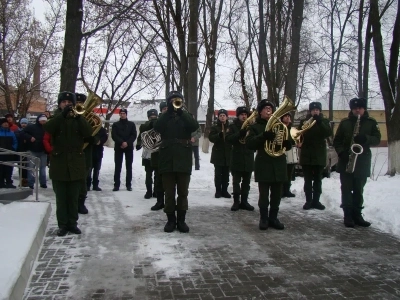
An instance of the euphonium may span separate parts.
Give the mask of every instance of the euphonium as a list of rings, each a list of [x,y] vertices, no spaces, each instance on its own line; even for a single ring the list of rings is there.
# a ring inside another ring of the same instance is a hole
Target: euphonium
[[[268,121],[266,126],[265,131],[273,131],[276,135],[274,141],[266,141],[264,149],[267,154],[271,156],[276,157],[283,155],[286,151],[286,149],[283,145],[283,141],[288,139],[289,132],[287,126],[280,121],[281,117],[291,111],[296,109],[295,105],[292,100],[285,96],[283,102],[278,108],[271,116]]]
[[[296,128],[291,128],[290,133],[291,136],[294,141],[298,144],[302,143],[302,139],[303,133],[313,127],[316,122],[315,119],[314,121],[312,116],[311,118],[304,122],[301,128],[301,130],[299,130]]]
[[[87,87],[87,85],[84,81],[84,84],[88,91],[88,95],[86,100],[83,105],[79,104],[75,106],[75,113],[78,114],[82,115],[88,122],[92,128],[92,136],[95,136],[99,131],[102,126],[102,122],[99,116],[96,115],[93,111],[94,108],[102,103],[103,99]],[[89,143],[85,143],[83,147],[84,150],[88,144]]]
[[[247,129],[249,125],[253,122],[256,117],[257,119],[258,114],[257,110],[253,110],[252,114],[244,121],[241,127],[241,129]],[[245,137],[239,139],[239,141],[241,144],[245,144]]]

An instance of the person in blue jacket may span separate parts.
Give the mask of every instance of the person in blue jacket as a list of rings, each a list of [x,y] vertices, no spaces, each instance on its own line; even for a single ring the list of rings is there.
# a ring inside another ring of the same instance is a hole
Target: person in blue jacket
[[[9,125],[6,118],[0,118],[0,148],[15,151],[17,150],[18,144],[17,139],[14,133],[10,130]],[[14,154],[1,154],[0,157],[0,188],[17,188],[12,183],[12,166],[5,165],[1,163],[1,162],[14,161]]]

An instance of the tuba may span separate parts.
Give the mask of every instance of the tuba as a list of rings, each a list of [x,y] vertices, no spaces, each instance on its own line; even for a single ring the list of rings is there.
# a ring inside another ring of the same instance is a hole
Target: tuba
[[[312,116],[311,118],[304,122],[301,128],[301,130],[299,130],[296,128],[291,128],[290,133],[290,134],[292,138],[296,143],[297,144],[301,144],[302,142],[302,137],[303,133],[313,127],[316,122],[315,119],[314,121]]]
[[[250,116],[244,121],[241,127],[241,129],[247,129],[253,122],[256,117],[257,119],[258,113],[256,109],[254,109]],[[245,136],[244,138],[240,138],[239,141],[241,144],[245,144]]]
[[[96,115],[93,111],[94,108],[99,105],[103,102],[103,99],[91,90],[85,82],[83,80],[83,83],[86,88],[88,92],[88,95],[86,100],[83,105],[78,104],[80,105],[75,106],[74,113],[78,114],[84,117],[90,125],[92,128],[92,136],[95,136],[99,131],[102,126],[102,122],[99,116]],[[88,143],[84,143],[83,150],[87,147]]]
[[[267,154],[273,157],[277,157],[281,156],[286,153],[286,149],[283,145],[283,141],[288,139],[289,131],[287,127],[280,120],[281,117],[287,113],[296,109],[295,105],[292,100],[285,96],[283,102],[278,108],[271,116],[268,121],[266,126],[265,131],[271,131],[275,133],[275,139],[272,141],[266,141],[265,144],[264,149]]]

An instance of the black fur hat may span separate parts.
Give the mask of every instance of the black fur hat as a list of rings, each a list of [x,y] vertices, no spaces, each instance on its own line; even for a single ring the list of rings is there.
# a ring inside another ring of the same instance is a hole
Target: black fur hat
[[[68,100],[72,102],[74,106],[75,104],[76,106],[76,95],[74,93],[67,91],[63,91],[58,94],[58,105],[64,100]]]
[[[160,110],[160,113],[163,109],[164,108],[168,106],[166,101],[162,101],[159,106]]]
[[[170,91],[167,97],[166,101],[168,104],[171,100],[171,99],[175,98],[179,98],[183,100],[184,98],[182,94],[180,93],[182,92],[176,91]]]
[[[237,108],[236,111],[236,116],[238,117],[240,114],[244,113],[248,114],[246,115],[249,116],[249,112],[246,106],[241,106]]]
[[[267,99],[264,99],[260,101],[257,106],[257,110],[260,115],[261,111],[265,108],[263,107],[269,106],[271,107],[273,112],[275,111],[275,105]]]
[[[76,101],[79,102],[83,103],[84,102],[86,101],[87,97],[86,95],[79,93],[75,93],[76,97]]]
[[[309,105],[309,111],[313,110],[314,109],[320,109],[318,110],[322,111],[322,104],[319,102],[311,102]]]
[[[367,99],[361,98],[354,98],[349,101],[349,105],[350,109],[361,108],[367,109],[366,100]]]
[[[156,116],[157,118],[158,114],[158,111],[155,109],[151,109],[147,111],[147,117],[150,118],[152,116]]]
[[[225,114],[227,118],[228,116],[228,111],[224,109],[220,109],[218,112],[218,118],[221,114]]]

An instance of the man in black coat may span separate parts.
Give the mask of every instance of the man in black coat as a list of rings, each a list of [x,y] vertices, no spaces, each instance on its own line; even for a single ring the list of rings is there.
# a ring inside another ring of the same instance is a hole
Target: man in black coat
[[[108,136],[107,132],[104,127],[101,127],[99,131],[96,135],[99,141],[96,145],[93,145],[92,154],[92,165],[88,173],[87,182],[87,187],[88,191],[93,183],[93,190],[96,191],[102,191],[102,190],[99,186],[99,173],[101,168],[104,149],[104,145],[107,141],[108,140]]]
[[[47,122],[47,118],[44,114],[40,114],[37,118],[35,124],[28,125],[24,130],[24,137],[27,141],[27,149],[29,150],[29,154],[36,157],[40,159],[39,174],[39,182],[41,188],[47,188],[46,168],[47,166],[47,155],[44,148],[43,139],[45,131],[43,125]],[[30,170],[28,173],[28,184],[31,189],[34,189],[35,179],[34,174]],[[33,168],[34,164],[30,161],[29,167]]]
[[[133,144],[137,137],[137,132],[136,127],[134,122],[128,121],[127,116],[128,110],[124,108],[120,110],[120,120],[116,122],[112,125],[112,138],[115,143],[114,149],[115,153],[114,158],[115,163],[114,180],[114,187],[113,191],[118,191],[120,186],[120,176],[122,167],[123,157],[125,154],[126,174],[126,187],[128,191],[132,191],[131,180],[132,182],[132,174],[133,152],[134,148]]]

